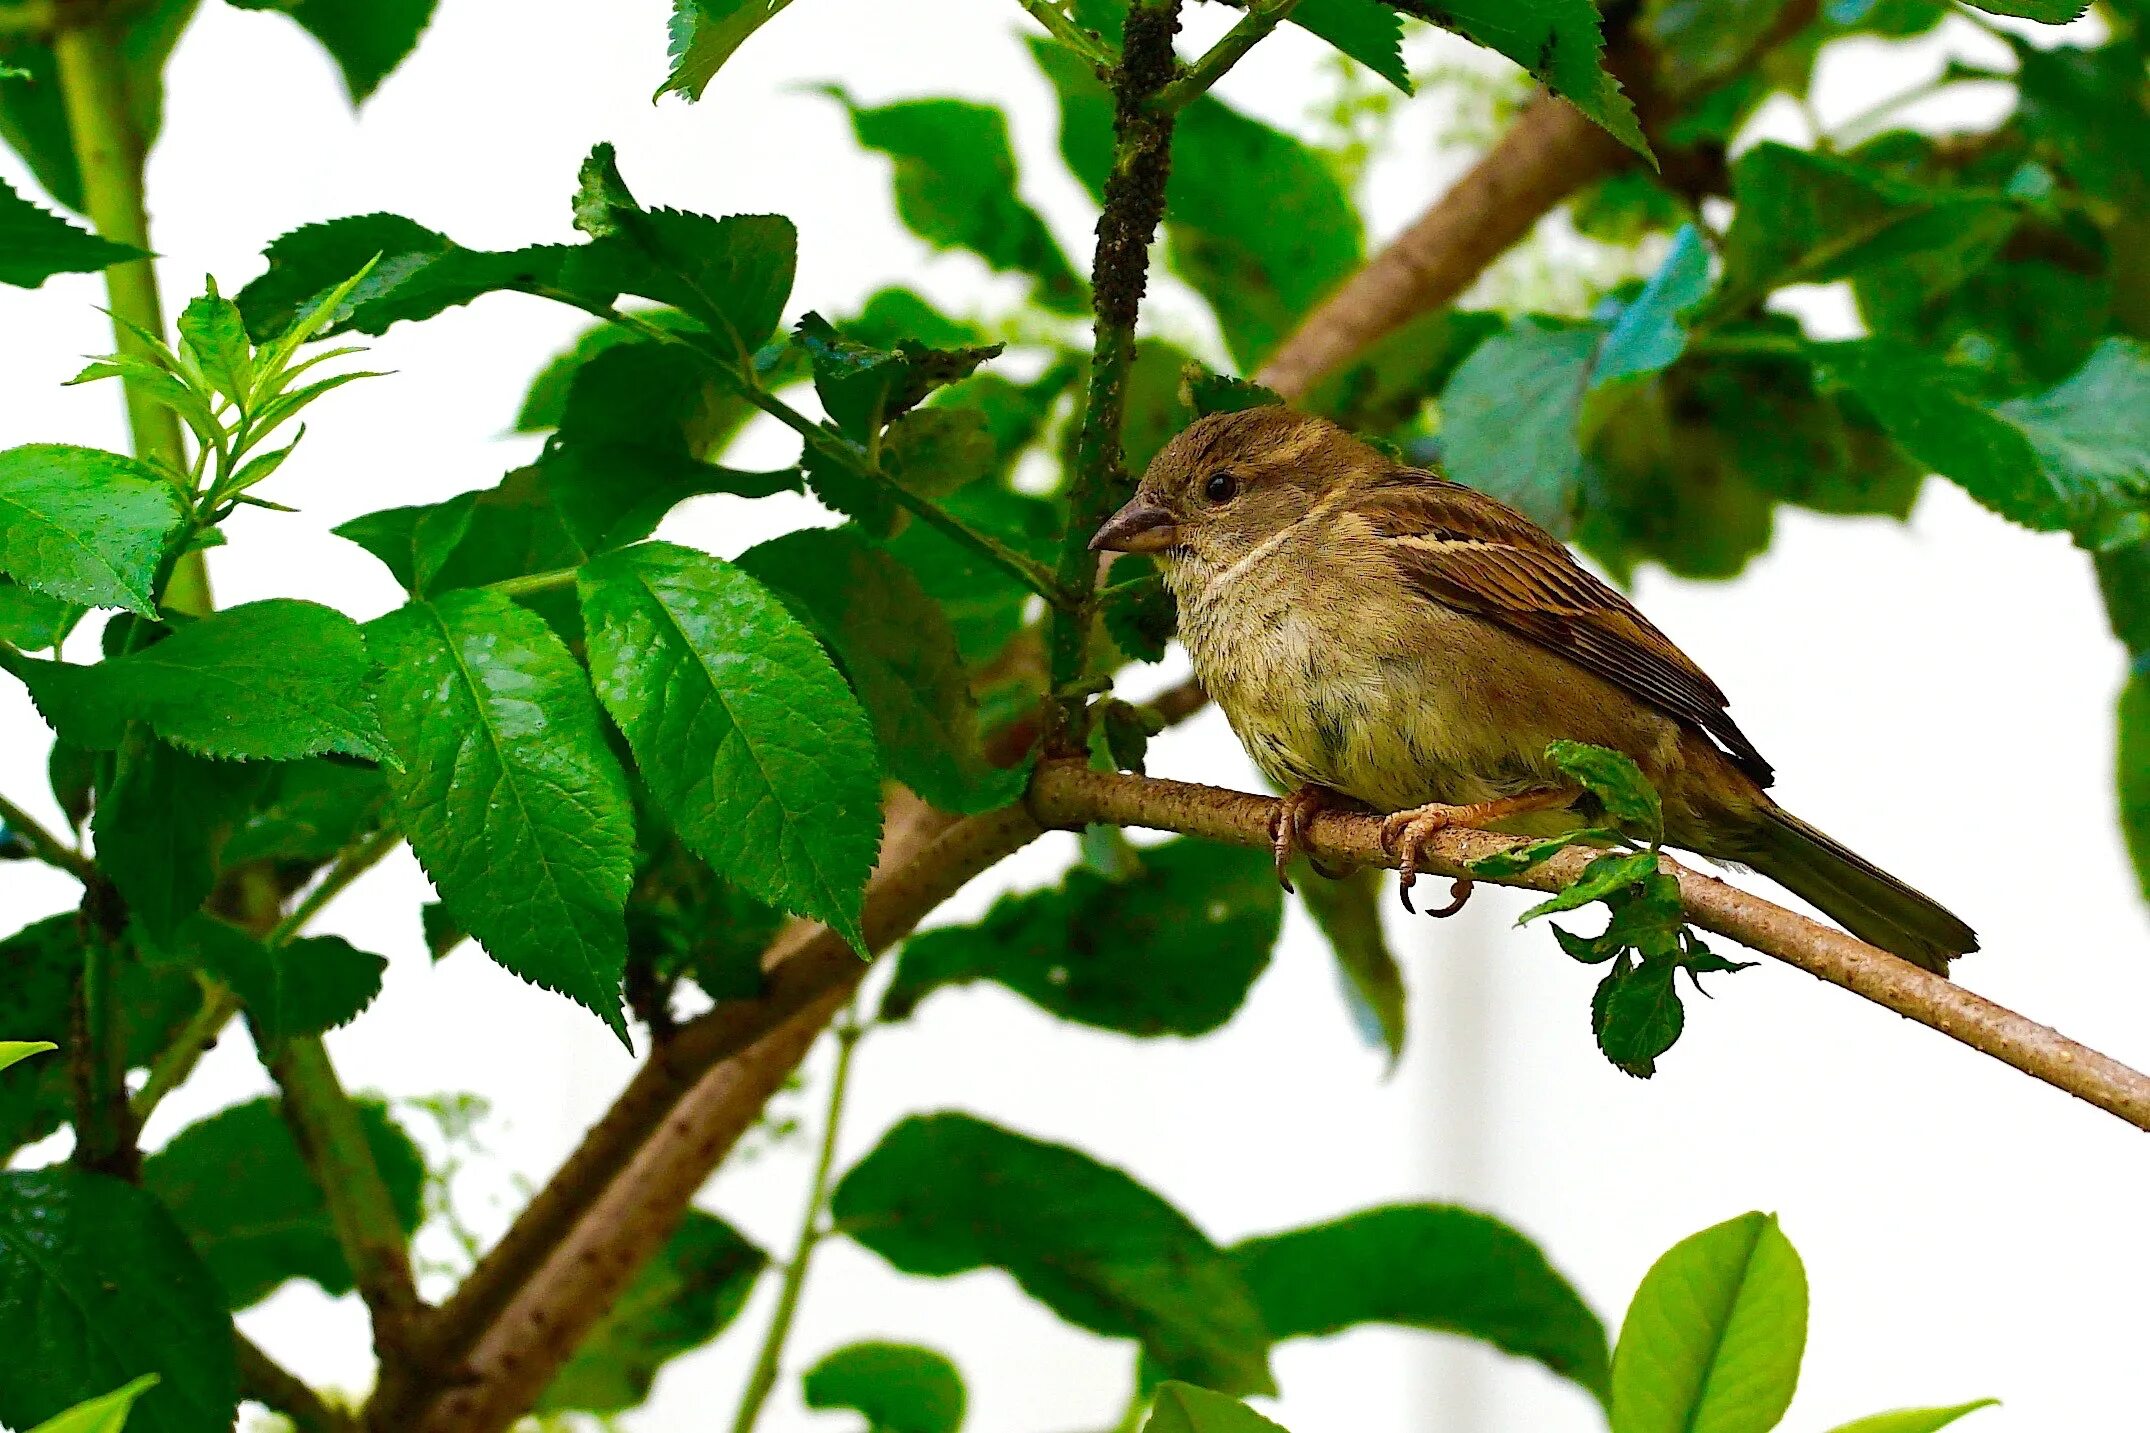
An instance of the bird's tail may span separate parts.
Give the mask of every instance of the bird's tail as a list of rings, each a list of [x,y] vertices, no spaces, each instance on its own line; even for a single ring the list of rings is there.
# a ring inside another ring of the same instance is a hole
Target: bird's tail
[[[1814,905],[1859,938],[1945,976],[1951,959],[1979,948],[1976,933],[1947,909],[1773,803],[1764,802],[1754,813],[1739,857]]]

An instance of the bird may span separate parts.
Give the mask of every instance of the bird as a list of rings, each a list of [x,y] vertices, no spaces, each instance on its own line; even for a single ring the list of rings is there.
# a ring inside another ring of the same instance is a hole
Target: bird
[[[1771,877],[1866,942],[1945,976],[1950,959],[1978,948],[1972,929],[1942,906],[1779,806],[1768,794],[1774,771],[1729,714],[1726,694],[1623,595],[1591,573],[1558,539],[1514,508],[1430,469],[1405,465],[1332,422],[1276,404],[1202,416],[1171,439],[1151,460],[1132,497],[1096,530],[1092,550],[1151,554],[1179,608],[1179,635],[1201,680],[1260,771],[1285,792],[1271,832],[1279,879],[1318,811],[1349,804],[1383,814],[1382,840],[1405,874],[1405,903],[1426,841],[1451,824],[1532,836],[1566,835],[1593,823],[1589,800],[1547,753],[1560,740],[1598,745],[1629,756],[1662,796],[1666,844]]]

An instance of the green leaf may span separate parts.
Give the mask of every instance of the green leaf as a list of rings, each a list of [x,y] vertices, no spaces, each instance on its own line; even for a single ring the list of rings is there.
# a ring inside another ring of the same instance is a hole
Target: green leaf
[[[1364,1323],[1385,1323],[1478,1339],[1515,1356],[1529,1358],[1605,1400],[1609,1388],[1607,1338],[1602,1324],[1574,1288],[1527,1237],[1489,1216],[1454,1206],[1419,1204],[1372,1209],[1314,1226],[1248,1240],[1232,1248],[1232,1258],[1254,1291],[1271,1334],[1278,1339],[1327,1336]]]
[[[2118,702],[2115,772],[2120,824],[2143,899],[2150,902],[2150,656],[2137,654]]]
[[[265,342],[284,333],[372,261],[373,265],[326,317],[325,330],[381,334],[396,322],[421,320],[497,291],[540,293],[564,288],[563,266],[575,248],[541,245],[503,252],[471,250],[400,215],[377,213],[304,226],[273,241],[265,252],[269,269],[242,289],[236,300],[253,338]]]
[[[710,433],[728,424],[734,401],[713,392],[706,367],[680,346],[628,343],[602,350],[582,365],[569,382],[554,438],[536,467],[565,531],[583,553],[592,555],[646,538],[673,508],[690,497],[719,491],[758,497],[800,486],[797,472],[743,473],[701,461]]]
[[[1441,397],[1442,464],[1451,477],[1515,507],[1558,536],[1571,533],[1580,504],[1588,465],[1579,442],[1580,407],[1602,331],[1594,327],[1547,328],[1526,320],[1482,341],[1452,374]]]
[[[290,1279],[308,1279],[332,1297],[350,1292],[355,1285],[326,1203],[273,1099],[263,1098],[223,1110],[185,1128],[143,1163],[142,1184],[168,1209],[221,1287],[224,1305],[236,1311],[257,1304]],[[426,1173],[421,1153],[381,1101],[363,1097],[356,1102],[360,1127],[385,1185],[399,1227],[407,1234],[416,1231],[422,1216]]]
[[[701,323],[742,368],[776,329],[793,282],[798,237],[790,219],[772,215],[736,215],[721,219],[669,209],[644,210],[624,185],[611,144],[599,144],[583,164],[575,204],[576,225],[597,242],[575,252],[563,272],[564,281],[576,289],[625,291],[672,306]]]
[[[258,802],[235,831],[223,855],[233,867],[260,860],[311,865],[328,861],[347,845],[378,827],[388,802],[385,780],[379,768],[323,758],[276,765]]]
[[[1709,255],[1698,230],[1691,223],[1679,229],[1660,267],[1637,296],[1619,311],[1598,350],[1589,384],[1594,388],[1660,371],[1675,363],[1686,347],[1688,333],[1684,318],[1706,297],[1709,286]]]
[[[1114,642],[1129,658],[1150,663],[1162,660],[1178,626],[1177,605],[1153,561],[1138,555],[1122,557],[1113,564],[1109,580],[1101,597],[1101,615]]]
[[[1279,1425],[1253,1411],[1240,1401],[1183,1381],[1169,1380],[1159,1385],[1150,1415],[1143,1425],[1143,1433],[1286,1433]]]
[[[114,453],[56,444],[35,444],[0,452],[0,570],[26,587],[87,606],[118,607],[146,616],[155,616],[153,591],[160,562],[185,520],[183,504],[174,489],[146,464]]]
[[[116,1179],[64,1165],[31,1172],[0,1173],[0,1340],[10,1351],[10,1373],[0,1381],[0,1421],[25,1428],[148,1372],[158,1375],[159,1384],[140,1399],[128,1427],[132,1433],[227,1433],[236,1418],[238,1385],[232,1327],[215,1282],[173,1221],[149,1194]]]
[[[1219,1028],[1233,1016],[1268,962],[1281,925],[1282,895],[1265,854],[1183,837],[1138,851],[1135,872],[1119,881],[1077,866],[1058,887],[1000,899],[976,926],[934,928],[906,941],[883,1005],[884,1016],[901,1019],[935,989],[984,979],[1003,984],[1058,1017],[1127,1034],[1197,1036]]]
[[[1374,0],[1301,0],[1289,17],[1292,22],[1328,42],[1341,53],[1368,67],[1408,96],[1415,92],[1401,49],[1403,26],[1396,11]]]
[[[1375,867],[1354,871],[1335,881],[1317,876],[1308,869],[1293,874],[1302,901],[1330,947],[1345,1000],[1357,1028],[1367,1043],[1386,1052],[1392,1072],[1405,1047],[1408,1000],[1402,970],[1386,939],[1379,912],[1385,896],[1385,876]]]
[[[1595,0],[1537,0],[1521,5],[1512,0],[1442,0],[1438,6],[1413,2],[1406,9],[1510,59],[1654,166],[1656,162],[1643,136],[1631,102],[1603,64],[1604,46],[1601,22]]]
[[[368,625],[368,646],[380,664],[376,696],[389,746],[402,763],[388,782],[411,846],[457,920],[506,969],[592,1009],[624,1038],[619,988],[625,957],[623,910],[632,878],[634,839],[628,784],[608,746],[589,686],[572,656],[539,617],[495,593],[465,590],[406,606]]]
[[[1776,1426],[1793,1395],[1806,1337],[1807,1285],[1802,1263],[1772,1214],[1748,1213],[1684,1239],[1653,1264],[1631,1302],[1612,1360],[1611,1433],[1765,1433]]]
[[[867,1433],[958,1433],[966,1408],[966,1389],[956,1365],[937,1351],[916,1345],[866,1340],[841,1347],[826,1355],[803,1375],[802,1398],[807,1407],[819,1410],[849,1409],[866,1418]]]
[[[53,274],[95,271],[147,255],[131,245],[113,242],[78,227],[17,193],[13,187],[0,179],[0,283],[35,289]]]
[[[1039,304],[1065,314],[1085,311],[1088,292],[1039,214],[1020,198],[1018,168],[1004,115],[998,108],[951,99],[912,100],[879,107],[861,107],[839,86],[822,89],[846,108],[859,144],[892,158],[895,207],[904,224],[935,250],[968,249],[995,271],[1031,276]],[[1341,0],[1370,6],[1373,0]]]
[[[158,737],[191,753],[225,759],[291,760],[333,751],[372,760],[389,759],[365,686],[371,666],[358,624],[332,609],[295,599],[270,599],[233,607],[177,628],[170,637],[149,647],[90,666],[23,659],[15,668],[49,722],[72,744],[96,751],[120,746],[128,722],[145,722]]]
[[[901,339],[887,352],[845,337],[818,314],[808,313],[797,323],[798,340],[812,358],[816,389],[825,411],[843,434],[861,443],[869,442],[885,425],[910,410],[937,388],[969,377],[981,364],[1001,353],[1000,345],[944,351],[932,349],[914,340]]]
[[[1654,840],[1663,833],[1663,810],[1659,795],[1632,759],[1618,752],[1577,742],[1559,741],[1549,746],[1545,755],[1553,764],[1598,800],[1608,818],[1639,829]]]
[[[792,0],[674,0],[669,28],[672,71],[655,96],[660,99],[667,93],[680,93],[690,102],[699,100],[717,72],[758,28],[784,9]]]
[[[2037,531],[2068,530],[2080,545],[2096,550],[2118,547],[2150,534],[2150,349],[2129,339],[2108,338],[2077,373],[2046,393],[1988,407],[1942,368],[1880,340],[1829,345],[1821,359],[1829,372],[1856,393],[1888,432],[1909,454],[1955,482],[1993,512]]]
[[[569,347],[551,358],[531,382],[514,423],[516,432],[540,432],[558,427],[572,383],[583,367],[602,353],[618,347],[647,342],[636,330],[608,321],[599,321],[584,329]],[[643,323],[664,332],[690,336],[701,331],[699,326],[673,309],[654,308],[638,310],[635,316]]]
[[[26,651],[57,648],[84,615],[84,607],[22,586],[6,578],[0,578],[0,639]]]
[[[271,947],[236,928],[207,916],[197,916],[181,928],[177,942],[186,956],[231,989],[244,1004],[259,1042],[272,1047],[292,1038],[321,1035],[356,1018],[378,994],[387,962],[383,957],[358,950],[338,936],[308,937]]]
[[[979,666],[998,655],[1023,624],[1025,608],[1032,595],[1028,587],[977,552],[922,522],[913,522],[884,544],[912,573],[955,625],[959,648],[966,663]],[[993,484],[977,483],[951,496],[941,504],[947,511],[1023,553],[1049,563],[1056,551],[1062,518],[1052,503]]]
[[[1649,1078],[1655,1071],[1655,1060],[1676,1042],[1684,1026],[1684,1009],[1674,982],[1680,963],[1671,957],[1649,958],[1634,966],[1625,957],[1615,962],[1594,993],[1591,1009],[1593,1032],[1601,1051],[1615,1067],[1636,1078]]]
[[[1243,372],[1253,372],[1319,300],[1359,266],[1364,251],[1360,220],[1325,160],[1300,141],[1203,95],[1178,112],[1165,218],[1170,267],[1215,310],[1234,364]],[[1061,153],[1095,199],[1102,197],[1111,155],[1112,99],[1082,59],[1045,40],[1033,40],[1032,52],[1060,96],[1062,111]],[[1264,176],[1259,185],[1244,182],[1250,173]]]
[[[9,1043],[61,1047],[73,1041],[73,996],[84,957],[84,935],[75,911],[38,921],[0,941],[0,1029],[25,1039]],[[198,1006],[201,996],[188,971],[173,965],[149,966],[132,946],[122,944],[114,953],[114,1025],[124,1064],[131,1070],[149,1065]],[[72,1090],[67,1061],[33,1060],[0,1076],[0,1149],[11,1149],[53,1133],[72,1114]]]
[[[98,862],[126,899],[129,917],[153,943],[161,943],[203,904],[215,885],[227,841],[253,800],[267,772],[261,766],[209,760],[139,737],[121,750],[127,773],[113,790],[102,792],[91,822]]]
[[[1006,804],[1020,794],[1027,772],[993,766],[984,753],[977,708],[948,618],[903,565],[849,528],[801,530],[751,548],[738,559],[738,568],[776,593],[827,643],[869,718],[889,774],[941,810],[967,814]]]
[[[1907,1409],[1872,1415],[1839,1426],[1830,1433],[1932,1433],[1975,1411],[1999,1405],[1999,1400],[1988,1398],[1943,1408]]]
[[[396,66],[414,50],[432,15],[437,0],[307,0],[227,0],[237,8],[283,12],[320,43],[340,69],[352,105],[362,104]]]
[[[157,1374],[145,1374],[112,1392],[77,1405],[38,1425],[31,1433],[122,1433],[136,1401],[160,1381]]]
[[[1862,269],[1924,251],[1959,245],[1966,230],[1983,223],[2006,206],[1992,197],[1926,189],[1851,159],[1770,142],[1756,145],[1740,157],[1733,170],[1735,217],[1724,241],[1724,272],[1718,301],[1729,310],[1746,305],[1770,289],[1789,284],[1826,282],[1849,277]]]
[[[216,392],[238,404],[247,401],[253,386],[252,350],[243,319],[235,303],[219,294],[212,278],[205,293],[189,301],[176,323],[186,354],[195,362]]]
[[[647,1400],[654,1378],[667,1362],[712,1340],[737,1317],[767,1261],[767,1256],[722,1219],[691,1208],[658,1255],[644,1265],[548,1386],[533,1410],[540,1414],[578,1411],[608,1416],[637,1406]]]
[[[597,692],[630,744],[650,792],[691,848],[717,871],[762,899],[827,923],[863,952],[862,893],[880,841],[879,767],[867,718],[812,636],[766,589],[732,564],[671,544],[647,543],[599,558],[580,570],[578,584]]]
[[[1782,19],[1788,0],[1658,0],[1645,0],[1638,29],[1648,38],[1662,82],[1674,94],[1695,95],[1722,81],[1760,54]]]
[[[1579,908],[1657,873],[1658,856],[1655,851],[1606,854],[1593,860],[1575,880],[1555,896],[1525,911],[1517,923],[1522,924],[1552,913]]]
[[[998,1267],[1065,1321],[1100,1334],[1136,1338],[1168,1375],[1200,1378],[1213,1387],[1273,1392],[1267,1359],[1268,1335],[1250,1291],[1228,1257],[1172,1206],[1125,1174],[1069,1147],[1036,1141],[962,1114],[946,1113],[905,1119],[839,1183],[830,1207],[838,1228],[906,1273],[942,1277],[981,1267]]]
[[[50,1041],[35,1041],[5,1040],[0,1042],[0,1071],[33,1056],[58,1049],[58,1045]]]
[[[363,548],[387,566],[400,585],[414,596],[424,596],[434,578],[470,530],[475,494],[438,503],[375,511],[349,520],[331,531]]]
[[[1989,13],[2028,19],[2053,24],[2064,24],[2081,17],[2089,8],[2089,0],[1966,0],[1970,4]]]

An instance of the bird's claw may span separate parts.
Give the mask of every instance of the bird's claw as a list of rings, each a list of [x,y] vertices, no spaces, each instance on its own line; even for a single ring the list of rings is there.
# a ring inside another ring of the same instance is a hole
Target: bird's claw
[[[1419,864],[1426,842],[1458,821],[1467,809],[1437,803],[1391,814],[1383,822],[1381,836],[1382,847],[1398,859],[1400,900],[1407,912],[1417,913],[1410,896],[1419,872]],[[1470,895],[1471,883],[1468,878],[1458,878],[1452,890],[1452,899],[1447,905],[1428,914],[1444,918],[1460,911]]]
[[[1275,872],[1279,885],[1288,893],[1296,893],[1288,874],[1288,867],[1293,857],[1304,849],[1309,827],[1313,817],[1329,807],[1330,797],[1326,789],[1312,785],[1302,785],[1281,798],[1269,825]]]

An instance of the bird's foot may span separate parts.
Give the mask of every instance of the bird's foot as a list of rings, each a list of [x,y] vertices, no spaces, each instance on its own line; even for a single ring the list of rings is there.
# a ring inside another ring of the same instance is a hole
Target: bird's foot
[[[1319,785],[1305,784],[1284,795],[1271,819],[1270,834],[1277,880],[1285,891],[1296,893],[1288,874],[1288,867],[1293,857],[1304,850],[1309,826],[1314,816],[1334,805],[1334,793]],[[1316,869],[1328,874],[1317,862]]]
[[[1479,807],[1434,803],[1390,814],[1383,822],[1380,839],[1384,848],[1398,860],[1400,901],[1408,912],[1417,913],[1411,896],[1426,843],[1451,825],[1468,825],[1481,812]],[[1469,878],[1457,878],[1449,905],[1430,913],[1442,918],[1460,912],[1471,891]]]
[[[1426,843],[1450,826],[1485,828],[1493,823],[1519,814],[1567,804],[1575,798],[1572,790],[1548,789],[1466,805],[1434,803],[1394,813],[1384,820],[1381,834],[1382,846],[1398,859],[1400,899],[1406,910],[1416,912],[1410,897]],[[1468,878],[1457,878],[1449,905],[1429,913],[1442,918],[1461,911],[1473,888]]]

